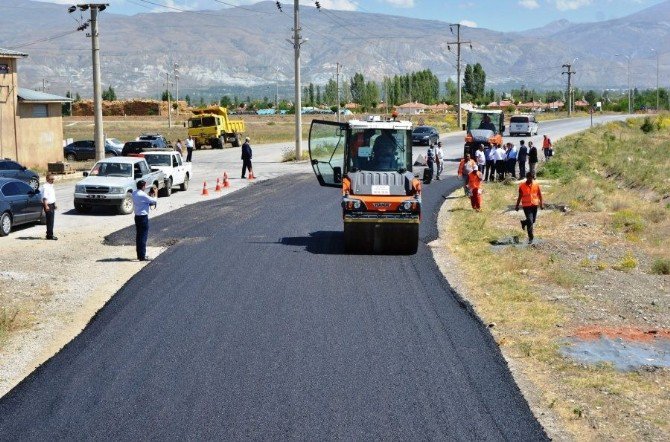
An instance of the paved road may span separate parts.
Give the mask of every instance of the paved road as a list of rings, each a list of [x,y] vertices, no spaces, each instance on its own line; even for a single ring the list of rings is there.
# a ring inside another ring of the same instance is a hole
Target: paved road
[[[0,438],[9,440],[74,438],[133,439],[441,439],[538,440],[546,437],[517,388],[490,334],[459,301],[441,275],[423,242],[416,256],[350,256],[343,254],[338,191],[317,186],[314,177],[302,174],[259,183],[229,196],[177,210],[175,218],[192,220],[189,225],[173,223],[174,217],[162,216],[151,221],[155,243],[178,242],[125,285],[79,337],[0,401]],[[436,237],[435,217],[445,193],[459,184],[453,179],[429,185],[425,195],[426,214],[420,235],[425,244]],[[108,239],[115,244],[132,243],[132,230],[126,229]]]
[[[338,190],[318,187],[312,175],[298,174],[258,183],[222,198],[185,207],[152,220],[152,243],[175,244],[127,283],[74,341],[0,400],[0,440],[87,439],[411,439],[542,440],[547,438],[518,390],[493,339],[443,279],[426,244],[437,237],[436,217],[444,196],[460,184],[453,178],[426,186],[420,249],[415,256],[350,256],[343,253]],[[132,244],[132,229],[125,229],[107,238],[111,244]]]

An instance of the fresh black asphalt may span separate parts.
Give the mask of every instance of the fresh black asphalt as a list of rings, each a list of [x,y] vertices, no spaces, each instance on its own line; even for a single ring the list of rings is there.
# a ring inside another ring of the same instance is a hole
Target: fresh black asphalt
[[[155,440],[285,440],[546,440],[546,435],[522,397],[492,337],[443,279],[426,244],[437,237],[436,217],[444,195],[459,185],[454,178],[425,186],[421,244],[415,256],[346,255],[343,251],[339,190],[319,187],[312,175],[294,175],[259,183],[222,198],[186,207],[151,220],[150,242],[172,246],[130,280],[75,340],[0,400],[0,440],[60,440],[64,439]],[[108,237],[109,244],[133,244],[134,230],[130,227]]]

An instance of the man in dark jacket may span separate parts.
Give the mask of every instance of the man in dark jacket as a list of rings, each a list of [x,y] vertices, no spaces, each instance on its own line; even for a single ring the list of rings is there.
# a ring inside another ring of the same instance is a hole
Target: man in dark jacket
[[[517,161],[519,165],[519,177],[522,178],[526,176],[526,163],[528,155],[528,149],[526,145],[524,140],[521,140],[519,150],[517,156]]]
[[[536,178],[536,168],[538,161],[538,151],[536,147],[534,146],[532,142],[528,142],[529,150],[528,158],[529,166],[529,172],[533,174],[533,178]]]
[[[242,173],[241,177],[242,179],[246,178],[246,171],[249,170],[250,178],[254,177],[252,167],[252,161],[251,163],[252,155],[252,150],[249,143],[250,139],[249,137],[246,137],[244,142],[242,146],[242,153],[241,158],[243,162]]]

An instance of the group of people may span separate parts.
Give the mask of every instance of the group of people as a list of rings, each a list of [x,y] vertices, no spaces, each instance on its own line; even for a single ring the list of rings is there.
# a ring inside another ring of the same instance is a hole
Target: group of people
[[[426,163],[430,171],[431,180],[434,176],[436,180],[440,180],[440,176],[444,169],[444,152],[442,148],[442,142],[439,140],[435,146],[429,145],[426,156]]]
[[[528,235],[528,243],[532,244],[534,240],[534,232],[533,227],[536,221],[538,208],[545,209],[539,184],[535,181],[536,175],[536,166],[538,162],[538,150],[530,141],[527,147],[522,139],[518,151],[512,143],[508,143],[504,146],[484,147],[480,146],[473,159],[468,152],[460,162],[457,174],[463,181],[463,188],[466,196],[470,197],[471,207],[477,211],[481,211],[482,199],[482,182],[489,181],[503,180],[507,175],[516,178],[516,166],[518,162],[519,177],[525,177],[525,181],[519,184],[517,201],[515,207],[517,211],[522,207],[526,218],[521,221],[522,229],[526,230]],[[553,154],[553,147],[549,138],[544,135],[543,151],[546,162]],[[526,162],[528,163],[530,169],[526,172]]]
[[[475,154],[476,158],[476,164],[482,173],[485,181],[495,182],[496,180],[501,181],[507,177],[518,178],[522,179],[528,170],[535,178],[537,165],[540,159],[538,149],[530,140],[526,146],[525,140],[521,140],[518,148],[513,143],[509,142],[500,146],[480,146]],[[545,162],[549,160],[553,154],[553,146],[549,137],[544,135],[542,148]]]

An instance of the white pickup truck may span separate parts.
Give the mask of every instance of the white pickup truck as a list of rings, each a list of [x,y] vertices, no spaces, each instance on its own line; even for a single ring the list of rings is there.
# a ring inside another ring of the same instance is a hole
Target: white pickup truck
[[[95,206],[116,206],[120,214],[129,214],[133,212],[134,208],[132,197],[132,191],[136,189],[136,184],[139,180],[143,180],[147,183],[147,187],[152,186],[158,189],[159,193],[165,194],[164,189],[167,183],[167,178],[162,171],[152,171],[144,158],[138,157],[112,157],[97,162],[89,173],[84,173],[85,178],[75,185],[74,204],[76,211],[83,213],[89,212]]]
[[[170,196],[173,186],[180,186],[180,190],[185,191],[188,189],[190,179],[192,178],[192,167],[191,163],[184,162],[180,153],[172,150],[146,151],[139,154],[146,160],[152,171],[162,171],[166,176],[166,186],[162,191],[161,196]]]

